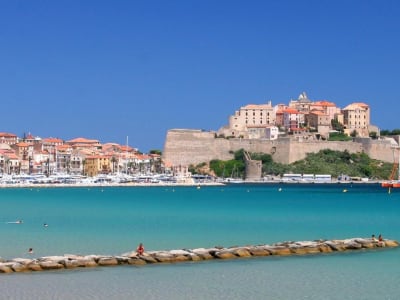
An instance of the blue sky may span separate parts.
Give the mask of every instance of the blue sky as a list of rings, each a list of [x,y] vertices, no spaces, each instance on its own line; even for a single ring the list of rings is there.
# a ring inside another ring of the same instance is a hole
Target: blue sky
[[[20,136],[28,132],[41,137],[58,137],[66,140],[81,137],[125,144],[128,135],[130,145],[146,152],[151,149],[163,149],[167,129],[184,128],[215,130],[228,123],[228,116],[245,104],[261,104],[271,100],[272,104],[287,103],[305,90],[311,100],[329,100],[341,107],[360,101],[370,104],[372,123],[383,129],[399,128],[398,115],[399,58],[400,48],[400,1],[345,1],[341,0],[289,1],[207,1],[146,1],[56,0],[14,1],[0,0],[0,132],[11,132]]]

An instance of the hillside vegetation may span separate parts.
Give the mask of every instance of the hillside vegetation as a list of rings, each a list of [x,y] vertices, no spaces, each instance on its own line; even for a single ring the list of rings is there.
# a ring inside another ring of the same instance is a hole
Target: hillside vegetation
[[[334,151],[327,148],[316,153],[309,153],[305,159],[287,165],[274,162],[271,155],[262,153],[250,153],[251,159],[262,160],[262,170],[263,176],[271,175],[278,176],[286,173],[309,174],[329,174],[333,177],[337,177],[341,175],[347,175],[351,177],[365,177],[373,179],[387,179],[390,175],[393,164],[372,159],[364,153],[360,153],[352,154],[347,151]],[[191,166],[190,172],[200,174],[208,173],[220,177],[231,177],[244,178],[245,168],[244,150],[242,149],[233,153],[235,158],[227,161],[217,160],[212,160],[209,164],[209,170],[204,169],[204,164],[197,166]]]

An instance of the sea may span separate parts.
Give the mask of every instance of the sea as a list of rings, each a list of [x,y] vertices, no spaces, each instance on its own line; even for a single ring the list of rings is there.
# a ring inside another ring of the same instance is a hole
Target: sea
[[[44,187],[0,188],[0,255],[3,259],[40,257],[53,255],[82,254],[119,255],[133,250],[142,242],[147,251],[270,244],[286,241],[306,241],[324,239],[343,239],[355,237],[369,237],[373,234],[400,241],[400,189],[385,189],[376,184],[236,184],[221,186],[89,187]],[[400,299],[400,248],[284,257],[278,256],[139,266],[121,266],[25,273],[0,274],[0,299],[231,299]],[[34,253],[27,253],[30,247]]]

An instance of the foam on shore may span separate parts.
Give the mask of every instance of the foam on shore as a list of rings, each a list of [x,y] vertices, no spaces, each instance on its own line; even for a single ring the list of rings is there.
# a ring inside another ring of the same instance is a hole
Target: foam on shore
[[[357,251],[398,247],[399,243],[394,240],[386,239],[379,241],[369,238],[352,238],[340,240],[322,240],[290,242],[283,242],[270,245],[242,246],[231,247],[227,248],[221,247],[158,251],[147,251],[143,255],[139,255],[134,251],[123,254],[119,256],[97,255],[82,255],[66,254],[62,256],[47,256],[34,259],[20,258],[16,258],[9,260],[4,260],[0,259],[0,273],[6,273],[25,272],[68,269],[105,266],[130,265],[141,266],[149,264],[166,263],[191,262],[216,259],[234,259],[267,256],[313,255],[319,254],[337,252]]]

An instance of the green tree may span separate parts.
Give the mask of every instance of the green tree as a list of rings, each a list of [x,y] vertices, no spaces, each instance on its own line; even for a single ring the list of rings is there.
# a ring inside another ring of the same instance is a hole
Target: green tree
[[[369,134],[369,138],[370,137],[373,139],[377,139],[378,135],[377,132],[373,131],[372,130]]]
[[[153,149],[149,151],[149,155],[150,154],[162,155],[162,151],[157,149]]]
[[[340,123],[337,118],[331,120],[331,125],[333,129],[341,133],[343,133],[344,132],[344,128],[343,124]]]
[[[400,135],[400,129],[394,129],[393,131],[392,129],[391,135]]]

